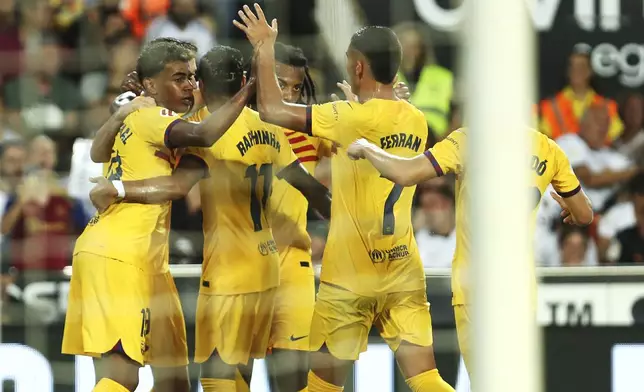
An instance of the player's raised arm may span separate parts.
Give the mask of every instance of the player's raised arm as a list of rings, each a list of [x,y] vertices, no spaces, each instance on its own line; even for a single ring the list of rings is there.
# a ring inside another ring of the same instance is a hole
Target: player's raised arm
[[[90,199],[99,212],[103,212],[112,204],[118,201],[145,204],[159,204],[186,196],[193,187],[203,178],[207,175],[207,169],[204,162],[201,158],[191,155],[185,155],[171,176],[163,176],[133,181],[110,181],[103,177],[94,178],[90,180],[97,184],[90,193]]]
[[[234,96],[198,124],[185,121],[178,121],[172,124],[166,131],[166,146],[170,148],[188,147],[192,146],[197,147],[208,147],[213,145],[228,129],[235,121],[245,106],[248,100],[254,94],[256,82],[254,78],[250,78],[247,82]]]
[[[133,112],[142,108],[156,106],[155,102],[152,98],[146,97],[135,97],[131,92],[132,96],[123,93],[120,97],[128,102],[122,102],[118,108],[102,126],[97,132],[94,138],[90,152],[90,157],[92,161],[97,163],[108,162],[111,156],[115,138],[121,127],[126,117]]]
[[[235,26],[244,31],[255,51],[259,87],[257,94],[257,107],[262,120],[277,125],[299,132],[310,133],[310,116],[306,113],[310,113],[305,105],[290,104],[283,101],[281,91],[275,73],[275,57],[274,46],[278,31],[277,22],[274,18],[271,25],[268,24],[260,6],[255,4],[256,16],[246,4],[238,14],[243,23],[234,20]]]
[[[331,215],[331,195],[328,189],[316,179],[296,160],[291,164],[283,168],[277,175],[277,177],[285,180],[300,192],[307,199],[309,203],[318,213],[322,218],[329,220]]]

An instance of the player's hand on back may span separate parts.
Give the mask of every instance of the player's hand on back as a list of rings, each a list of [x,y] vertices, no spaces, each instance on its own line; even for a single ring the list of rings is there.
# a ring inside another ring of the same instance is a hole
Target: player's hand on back
[[[238,11],[238,14],[242,22],[236,20],[232,20],[234,25],[245,33],[249,41],[254,48],[265,44],[268,45],[274,45],[278,34],[278,27],[277,20],[273,19],[270,26],[268,23],[261,7],[256,2],[254,5],[255,13],[246,5],[244,5],[242,10]]]
[[[133,92],[138,96],[143,93],[143,85],[139,82],[138,75],[136,71],[131,71],[133,72],[128,73],[122,82],[120,87],[122,92]]]
[[[365,150],[370,147],[371,143],[365,139],[361,138],[351,143],[347,149],[347,153],[350,159],[357,160],[365,158]]]
[[[335,84],[340,88],[340,89],[344,95],[346,101],[354,102],[358,102],[358,97],[352,92],[351,85],[345,80],[344,79],[341,83],[339,82]],[[331,94],[331,99],[334,101],[339,101],[341,100],[338,95],[334,94]]]
[[[104,177],[95,177],[90,179],[91,182],[96,184],[90,192],[90,200],[99,213],[103,212],[117,200],[118,192],[112,183]]]

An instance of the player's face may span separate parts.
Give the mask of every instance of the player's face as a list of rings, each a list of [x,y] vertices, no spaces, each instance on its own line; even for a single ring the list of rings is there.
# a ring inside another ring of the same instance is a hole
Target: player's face
[[[194,80],[195,74],[193,70],[197,67],[191,67],[191,62],[183,62],[180,61],[167,64],[162,72],[152,79],[151,90],[151,94],[159,105],[178,113],[185,113],[191,108],[194,102],[194,98],[193,93],[196,87]]]
[[[282,94],[282,98],[285,102],[292,103],[297,103],[301,102],[305,73],[304,68],[291,66],[283,63],[276,63],[276,73]]]

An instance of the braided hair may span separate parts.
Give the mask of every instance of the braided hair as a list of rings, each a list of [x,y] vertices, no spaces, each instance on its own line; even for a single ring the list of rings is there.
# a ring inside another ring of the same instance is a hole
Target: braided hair
[[[308,61],[301,48],[277,42],[275,44],[275,58],[276,62],[298,68],[303,68],[305,74],[300,102],[299,103],[307,105],[317,104],[316,92],[314,83],[309,70]],[[256,97],[254,97],[249,100],[251,107],[256,108]],[[246,73],[250,78],[251,72],[251,64],[249,63],[246,69]]]

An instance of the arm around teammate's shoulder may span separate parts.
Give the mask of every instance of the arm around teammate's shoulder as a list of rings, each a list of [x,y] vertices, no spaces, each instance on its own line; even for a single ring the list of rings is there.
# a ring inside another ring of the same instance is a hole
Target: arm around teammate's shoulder
[[[368,160],[384,177],[397,184],[405,186],[412,186],[429,179],[437,177],[443,173],[438,173],[433,165],[429,164],[428,157],[424,153],[411,158],[406,158],[393,155],[378,147],[364,139],[359,139],[351,144],[348,148],[347,152],[350,158],[355,160],[362,159]]]
[[[166,131],[166,144],[169,148],[192,147],[209,147],[219,140],[232,125],[239,116],[246,104],[249,98],[255,92],[255,79],[251,78],[233,97],[198,124],[185,121],[175,121]]]
[[[115,138],[128,115],[140,109],[157,106],[154,99],[149,97],[139,97],[133,96],[127,102],[123,101],[119,104],[118,108],[102,126],[97,132],[92,142],[90,153],[90,157],[93,162],[98,163],[108,162],[111,156]],[[130,98],[122,98],[124,100]],[[119,99],[117,97],[116,103]]]

